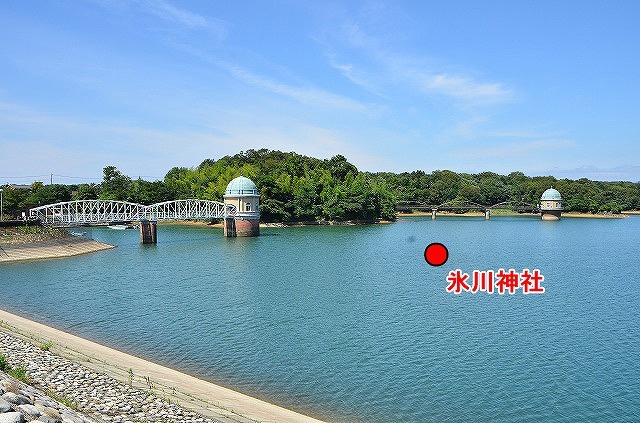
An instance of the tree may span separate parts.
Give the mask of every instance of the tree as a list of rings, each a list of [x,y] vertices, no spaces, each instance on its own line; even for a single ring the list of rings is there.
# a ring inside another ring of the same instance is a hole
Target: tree
[[[502,181],[499,175],[490,172],[486,172],[479,175],[479,187],[484,201],[489,205],[500,203],[509,200],[509,188]]]
[[[3,214],[7,217],[12,218],[21,216],[21,212],[26,212],[29,207],[26,201],[29,195],[30,191],[25,189],[13,189],[7,185],[0,187],[2,190]]]
[[[133,184],[131,178],[122,174],[115,166],[108,166],[103,169],[103,180],[98,198],[105,200],[117,200],[124,201],[128,200],[132,193],[132,188]]]
[[[73,196],[73,200],[92,200],[98,198],[98,187],[94,184],[82,184],[77,187],[76,193]]]
[[[458,193],[459,197],[464,200],[476,203],[483,203],[484,201],[480,188],[476,185],[472,183],[463,183]]]
[[[336,155],[327,162],[328,168],[333,178],[343,182],[349,172],[353,174],[357,174],[358,172],[357,168],[352,164],[348,162],[344,156],[340,155]]]
[[[318,196],[317,188],[313,180],[309,177],[304,176],[296,179],[293,185],[293,202],[294,212],[297,219],[306,220],[314,220],[316,216]]]
[[[31,185],[29,196],[26,198],[26,202],[29,207],[38,206],[68,201],[71,199],[71,190],[69,186],[58,184],[44,186],[42,182],[36,182]]]

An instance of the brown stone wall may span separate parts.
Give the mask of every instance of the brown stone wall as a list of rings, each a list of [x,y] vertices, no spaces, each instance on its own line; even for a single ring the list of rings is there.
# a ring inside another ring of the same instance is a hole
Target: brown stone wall
[[[542,220],[560,220],[561,215],[561,211],[559,210],[553,210],[551,211],[543,211],[541,212],[541,216]]]
[[[259,220],[249,220],[235,219],[236,236],[258,236],[260,232]]]

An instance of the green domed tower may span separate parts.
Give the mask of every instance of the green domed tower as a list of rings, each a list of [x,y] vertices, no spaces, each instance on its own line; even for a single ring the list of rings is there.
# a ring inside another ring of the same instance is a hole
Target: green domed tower
[[[236,208],[237,212],[234,218],[225,219],[224,231],[224,235],[228,237],[243,236],[258,236],[260,232],[259,222],[260,218],[259,205],[259,200],[260,196],[256,185],[249,179],[243,176],[239,176],[231,181],[228,185],[225,192],[224,199],[224,204],[233,204]]]
[[[541,216],[542,220],[559,220],[563,209],[562,204],[562,198],[560,193],[555,189],[549,187],[542,195],[540,201],[540,206]]]

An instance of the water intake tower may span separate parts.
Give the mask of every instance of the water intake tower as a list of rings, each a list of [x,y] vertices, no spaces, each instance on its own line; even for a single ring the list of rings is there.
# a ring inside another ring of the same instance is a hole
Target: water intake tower
[[[225,218],[224,229],[224,236],[228,237],[245,236],[258,236],[260,232],[259,222],[260,218],[259,205],[259,200],[260,196],[256,185],[249,179],[243,176],[239,176],[231,181],[227,186],[224,197],[224,203],[234,205],[237,211],[234,217]]]
[[[562,198],[560,193],[555,189],[549,187],[542,195],[540,200],[540,204],[541,220],[559,220],[563,209],[562,204]]]

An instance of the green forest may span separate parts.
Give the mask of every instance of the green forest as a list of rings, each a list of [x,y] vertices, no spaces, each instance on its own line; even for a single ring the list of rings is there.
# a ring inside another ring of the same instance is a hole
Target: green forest
[[[255,181],[261,196],[261,220],[267,222],[373,220],[395,220],[397,203],[411,201],[437,205],[453,200],[469,201],[486,205],[509,201],[537,204],[542,193],[552,186],[561,192],[566,212],[609,213],[640,209],[640,183],[558,179],[551,176],[529,177],[518,171],[503,176],[489,171],[476,174],[457,173],[447,170],[438,170],[428,173],[420,170],[396,174],[387,172],[373,173],[360,171],[341,154],[324,160],[298,154],[261,149],[242,152],[216,160],[206,159],[195,168],[175,167],[169,170],[163,180],[151,181],[131,178],[123,174],[114,166],[104,167],[102,183],[73,185],[33,183],[29,189],[14,189],[9,185],[2,186],[4,211],[6,217],[17,217],[32,207],[64,201],[94,199],[117,200],[147,204],[176,199],[194,198],[221,201],[228,182],[241,174]]]

